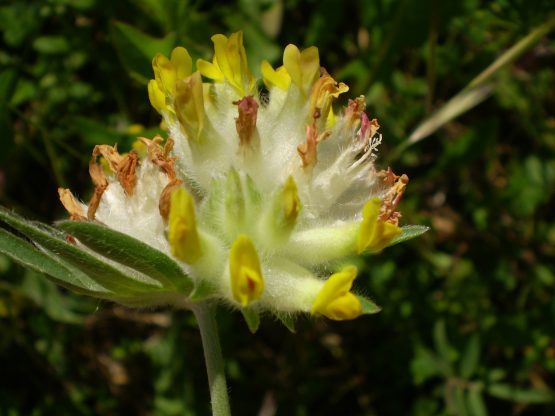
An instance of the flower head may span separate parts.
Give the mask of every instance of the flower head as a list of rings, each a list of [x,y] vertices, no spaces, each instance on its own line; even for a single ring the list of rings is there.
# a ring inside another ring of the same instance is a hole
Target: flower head
[[[249,68],[241,31],[229,36],[213,35],[214,55],[212,61],[198,60],[194,69],[189,53],[183,48],[176,48],[169,59],[159,54],[153,60],[154,79],[147,84],[150,101],[169,129],[169,138],[139,139],[146,148],[144,157],[134,152],[122,155],[112,146],[95,146],[89,169],[96,190],[89,205],[82,204],[66,189],[60,189],[60,199],[75,222],[93,221],[150,246],[177,264],[190,284],[162,283],[154,290],[136,290],[121,301],[128,304],[161,304],[179,295],[185,304],[208,298],[228,303],[243,310],[246,316],[267,311],[279,317],[305,312],[337,320],[352,319],[364,313],[374,313],[380,309],[351,289],[358,270],[348,264],[350,258],[365,253],[375,253],[396,242],[409,237],[399,225],[400,214],[398,206],[408,181],[407,175],[396,176],[390,169],[378,171],[374,164],[381,138],[378,121],[366,116],[364,96],[350,101],[345,108],[337,108],[333,102],[349,88],[335,81],[320,65],[318,50],[314,46],[301,51],[295,45],[288,45],[283,54],[283,65],[275,69],[264,60],[259,67],[266,90],[262,91]],[[87,245],[87,239],[77,232],[77,243]]]

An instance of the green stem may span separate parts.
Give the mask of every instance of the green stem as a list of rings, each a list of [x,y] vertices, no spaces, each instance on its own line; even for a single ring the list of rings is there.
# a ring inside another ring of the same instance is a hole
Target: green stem
[[[216,310],[216,306],[206,303],[200,303],[195,305],[192,309],[197,320],[201,335],[209,384],[213,416],[231,416],[226,380],[224,368],[224,363],[219,339],[216,319],[215,314]]]

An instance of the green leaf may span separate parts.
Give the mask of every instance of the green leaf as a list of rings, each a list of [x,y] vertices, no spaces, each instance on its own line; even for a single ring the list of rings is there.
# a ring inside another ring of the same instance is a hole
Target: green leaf
[[[0,72],[0,103],[6,103],[6,104],[10,101],[11,97],[16,89],[16,86],[18,82],[18,73],[15,69],[9,68]]]
[[[176,37],[174,33],[170,33],[163,38],[154,38],[127,24],[120,22],[114,22],[111,27],[111,35],[117,49],[120,59],[131,75],[140,82],[146,84],[153,76],[151,64],[152,60],[157,53],[160,53],[169,56],[176,42]]]
[[[160,282],[166,288],[178,288],[181,292],[189,293],[193,287],[193,283],[191,279],[175,261],[167,255],[145,243],[125,234],[109,228],[96,222],[84,221],[61,221],[56,224],[64,230],[74,236],[82,243],[105,257],[132,268]]]
[[[467,398],[467,407],[471,416],[487,416],[488,414],[487,409],[480,390],[475,388],[471,388],[468,393]]]
[[[33,44],[34,49],[41,53],[46,54],[64,54],[69,50],[70,46],[65,37],[59,36],[42,36],[35,39]]]
[[[64,296],[56,284],[44,278],[42,274],[28,269],[21,284],[20,289],[27,297],[31,299],[44,310],[51,319],[61,322],[73,324],[84,322],[84,315],[74,312],[70,306],[70,297]]]
[[[530,389],[526,389],[518,388],[508,384],[502,383],[497,383],[489,386],[487,390],[490,395],[497,398],[519,403],[525,403],[536,404],[549,403],[555,401],[555,396],[553,392],[549,391]]]
[[[409,240],[417,237],[427,232],[430,228],[430,227],[419,225],[408,225],[401,227],[401,234],[393,239],[388,246],[392,246]]]
[[[479,336],[475,333],[470,339],[467,344],[466,349],[462,358],[460,365],[460,376],[464,379],[468,380],[473,376],[476,370],[479,361],[480,351],[480,341]]]
[[[258,330],[260,323],[260,317],[258,312],[252,308],[245,307],[247,308],[241,308],[241,312],[248,326],[250,331],[254,334]]]
[[[507,373],[505,369],[499,368],[494,368],[488,371],[487,382],[492,383],[500,381],[506,377]]]
[[[213,296],[216,293],[213,287],[209,282],[204,280],[196,282],[193,292],[189,295],[189,299],[193,301],[201,301]]]
[[[13,138],[13,124],[10,115],[10,108],[9,103],[18,83],[18,72],[10,68],[0,72],[0,129],[3,133],[3,137],[0,141],[0,166],[5,164],[15,148],[15,142]]]
[[[437,356],[430,350],[420,345],[417,345],[415,351],[414,357],[411,362],[411,370],[414,379],[414,383],[417,385],[421,384],[430,378],[442,375],[443,373],[443,368]]]
[[[436,322],[433,333],[435,346],[442,364],[443,370],[445,376],[450,377],[454,375],[454,371],[453,369],[452,362],[454,358],[453,356],[451,347],[448,342],[445,324],[443,320]]]
[[[51,228],[45,224],[37,224],[27,221],[4,209],[0,209],[0,219],[46,249],[59,256],[91,277],[100,285],[121,295],[128,295],[139,292],[157,291],[161,289],[155,284],[156,282],[137,273],[131,273],[126,270],[117,268],[81,249],[77,246],[67,242],[52,232]]]
[[[453,392],[453,403],[456,416],[468,416],[469,414],[466,405],[466,397],[464,387],[456,385],[452,390]]]
[[[134,6],[141,10],[141,14],[146,17],[154,21],[161,27],[168,27],[171,23],[168,18],[172,11],[173,10],[169,10],[168,4],[169,2],[158,0],[137,0],[133,2]],[[173,5],[173,2],[169,3]]]
[[[555,26],[555,15],[552,15],[547,21],[533,30],[527,35],[502,54],[468,84],[467,89],[470,89],[483,84],[502,69],[512,62],[535,45],[551,31]]]
[[[284,312],[274,312],[274,316],[292,333],[296,333],[295,326],[295,317],[293,314]]]
[[[493,91],[493,86],[488,84],[483,84],[460,92],[452,98],[433,114],[422,122],[412,133],[407,141],[402,144],[401,148],[414,144],[429,136],[446,124],[472,108],[477,106],[491,95]]]
[[[373,314],[377,313],[381,311],[381,308],[372,301],[369,299],[365,297],[360,295],[356,295],[361,304],[362,308],[362,313],[365,314]]]
[[[70,269],[44,252],[39,250],[28,242],[10,233],[2,228],[0,228],[0,252],[6,255],[23,266],[35,271],[46,274],[48,278],[55,283],[78,293],[102,298],[110,295],[111,293],[84,274]]]

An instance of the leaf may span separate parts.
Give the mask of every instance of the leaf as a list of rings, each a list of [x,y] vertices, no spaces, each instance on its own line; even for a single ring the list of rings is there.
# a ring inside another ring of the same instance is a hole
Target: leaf
[[[176,34],[170,33],[163,38],[154,38],[125,23],[119,22],[114,22],[111,26],[111,35],[117,49],[120,59],[131,75],[140,82],[146,84],[153,76],[151,64],[152,60],[157,53],[160,53],[169,56],[176,42]]]
[[[162,252],[130,236],[95,222],[85,221],[59,221],[57,225],[78,239],[82,243],[105,257],[132,268],[160,282],[164,287],[177,288],[182,292],[189,293],[193,287],[193,281],[174,260]]]
[[[60,238],[60,236],[52,233],[51,228],[45,224],[35,224],[25,220],[10,212],[4,209],[0,209],[0,219],[6,223],[56,255],[61,257],[71,264],[87,274],[99,284],[106,288],[124,296],[139,292],[150,291],[155,291],[161,289],[145,278],[138,275],[134,275],[111,265],[72,244]]]
[[[480,351],[480,341],[479,336],[475,333],[470,339],[467,344],[466,349],[462,358],[460,365],[460,376],[464,379],[468,380],[473,376],[476,370],[479,361]]]
[[[196,282],[195,286],[192,292],[189,296],[189,299],[193,301],[199,301],[204,300],[212,296],[216,293],[212,285],[208,282],[204,280]]]
[[[274,312],[274,316],[292,333],[296,333],[295,326],[295,317],[294,315],[290,313],[282,312],[276,311],[278,312]]]
[[[83,274],[77,274],[45,253],[39,250],[28,242],[0,228],[0,252],[6,255],[23,266],[38,272],[46,274],[49,279],[58,284],[66,288],[82,294],[98,297],[103,297],[111,293]]]
[[[490,370],[488,374],[487,379],[489,383],[493,383],[499,381],[500,381],[507,376],[506,370],[501,368],[494,368]]]
[[[508,384],[502,383],[497,383],[489,386],[487,390],[490,395],[497,398],[519,403],[525,403],[536,404],[549,403],[555,401],[555,395],[550,391],[531,389],[526,389],[518,388]]]
[[[454,409],[456,410],[455,414],[458,416],[468,416],[469,414],[466,405],[466,397],[464,387],[456,385],[452,388],[453,394],[453,401]]]
[[[243,308],[242,307],[241,312],[252,334],[256,333],[259,327],[260,323],[260,318],[259,314],[255,309],[246,307],[248,308]]]
[[[362,314],[373,314],[377,313],[381,311],[381,308],[372,301],[369,299],[365,297],[360,295],[356,295],[361,304],[362,310]]]
[[[168,27],[171,23],[168,18],[172,11],[168,7],[168,3],[160,0],[137,0],[133,2],[133,5],[140,9],[143,16],[153,20],[161,27]]]
[[[445,322],[442,320],[436,322],[433,333],[435,346],[441,360],[444,376],[450,377],[454,375],[454,372],[452,364],[453,358],[451,350],[451,347],[448,342],[446,331]]]
[[[15,147],[15,143],[13,137],[13,125],[10,116],[10,110],[9,103],[18,83],[18,73],[13,69],[7,69],[0,72],[0,128],[3,133],[3,137],[0,141],[0,166],[3,166],[9,158],[12,152]]]
[[[490,96],[494,89],[491,78],[507,65],[512,62],[542,39],[548,33],[555,27],[555,16],[551,16],[548,20],[538,27],[533,30],[525,37],[510,48],[485,69],[468,84],[464,89],[454,96],[438,110],[418,126],[410,136],[406,142],[401,145],[400,149],[416,143],[432,134],[447,123],[460,115],[476,106]]]
[[[420,345],[417,345],[415,351],[415,355],[411,362],[411,370],[414,379],[414,383],[417,385],[421,384],[432,377],[442,375],[443,373],[443,368],[437,356],[430,350]]]
[[[16,88],[18,81],[18,73],[15,69],[9,68],[0,72],[0,103],[4,103],[7,104],[10,100]]]
[[[412,239],[418,237],[426,232],[431,228],[426,226],[420,225],[407,225],[402,227],[401,228],[401,234],[393,239],[388,246],[392,246]]]
[[[488,83],[483,85],[479,85],[471,89],[461,91],[428,118],[420,124],[417,127],[409,137],[402,145],[403,148],[418,142],[434,133],[440,128],[452,120],[481,103],[493,93],[493,86]]]
[[[82,323],[84,320],[84,316],[74,311],[70,308],[68,296],[64,296],[60,291],[59,287],[55,283],[43,278],[43,275],[32,270],[28,269],[21,284],[20,289],[26,296],[33,300],[36,304],[41,306],[50,318],[57,321],[71,324]]]
[[[69,50],[70,46],[66,38],[62,36],[42,36],[36,38],[33,43],[33,48],[39,52],[45,54],[64,54]]]
[[[525,52],[537,43],[555,27],[555,16],[551,16],[551,18],[536,28],[506,51],[469,83],[467,88],[472,88],[482,84],[489,79],[500,70],[510,63],[514,61]]]
[[[467,406],[470,415],[475,416],[487,416],[488,414],[486,406],[482,396],[481,391],[475,388],[471,388],[468,393],[467,398]]]

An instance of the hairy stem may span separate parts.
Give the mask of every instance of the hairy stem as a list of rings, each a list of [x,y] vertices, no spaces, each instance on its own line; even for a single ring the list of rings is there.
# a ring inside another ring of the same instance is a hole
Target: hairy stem
[[[211,398],[212,412],[212,416],[227,416],[231,415],[226,381],[224,369],[224,363],[218,333],[217,325],[215,317],[216,306],[206,303],[199,303],[192,308],[198,323],[201,334]]]

